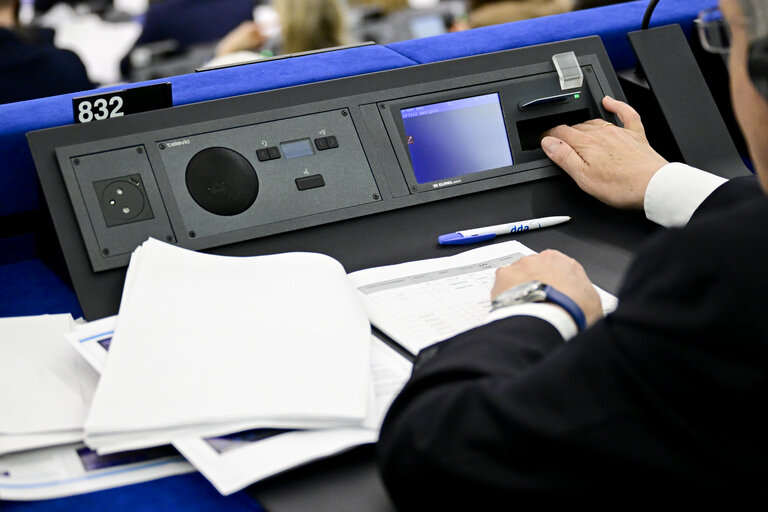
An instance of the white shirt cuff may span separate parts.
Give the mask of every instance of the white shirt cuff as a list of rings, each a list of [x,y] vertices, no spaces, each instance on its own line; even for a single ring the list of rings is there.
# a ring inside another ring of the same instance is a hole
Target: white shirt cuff
[[[539,318],[548,322],[557,329],[566,342],[578,333],[578,328],[572,317],[562,308],[553,304],[545,303],[527,303],[513,306],[504,307],[491,312],[486,319],[486,324],[494,321],[513,316],[531,316]]]
[[[686,225],[694,212],[701,204],[714,190],[727,181],[726,179],[689,166],[681,163],[671,163],[664,166],[656,172],[649,182],[644,199],[644,210],[648,219],[665,227],[678,227]]]

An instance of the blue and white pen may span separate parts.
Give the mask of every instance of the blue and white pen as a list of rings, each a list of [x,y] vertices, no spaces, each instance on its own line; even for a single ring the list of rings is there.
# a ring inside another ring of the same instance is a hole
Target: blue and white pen
[[[552,216],[546,217],[478,228],[460,231],[448,234],[440,235],[438,239],[439,244],[444,245],[453,245],[474,243],[489,240],[499,235],[519,232],[548,227],[569,221],[572,218],[568,216]]]

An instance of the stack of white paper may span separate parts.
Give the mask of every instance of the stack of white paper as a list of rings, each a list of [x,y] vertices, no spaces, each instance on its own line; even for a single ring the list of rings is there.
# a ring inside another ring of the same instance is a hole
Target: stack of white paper
[[[72,317],[68,314],[0,319],[0,411],[0,455],[35,448],[82,440],[84,421],[99,375],[86,364],[74,349],[64,342],[63,336],[71,330],[73,325]]]
[[[206,255],[150,240],[134,251],[127,275],[118,320],[106,363],[86,423],[86,442],[100,453],[160,445],[180,437],[217,435],[254,428],[323,428],[361,425],[366,416],[369,396],[370,350],[368,320],[340,264],[328,256],[306,252],[244,258]]]
[[[250,484],[297,466],[364,444],[376,442],[379,428],[387,409],[410,375],[411,362],[371,335],[370,388],[372,394],[367,418],[360,427],[297,430],[287,429],[256,429],[214,437],[185,437],[174,440],[174,445],[224,496],[237,491]],[[81,326],[66,337],[99,373],[104,368],[117,317],[110,317]],[[163,469],[176,468],[174,464],[163,464]],[[3,492],[3,482],[0,476],[0,497]],[[0,457],[0,467],[4,463]],[[135,475],[139,470],[132,470]]]

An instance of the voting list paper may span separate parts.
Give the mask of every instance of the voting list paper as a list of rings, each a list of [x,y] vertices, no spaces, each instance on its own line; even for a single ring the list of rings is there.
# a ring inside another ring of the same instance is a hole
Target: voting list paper
[[[495,269],[511,264],[524,255],[535,254],[532,250],[517,241],[508,241],[471,250],[449,257],[415,261],[396,265],[366,269],[348,275],[361,293],[371,323],[413,354],[428,346],[485,323],[490,311],[490,292],[495,279]],[[605,314],[613,310],[617,304],[616,298],[595,286],[600,296]]]
[[[366,415],[369,394],[370,324],[340,264],[328,256],[306,252],[244,258],[217,256],[182,249],[151,239],[134,252],[128,271],[117,323],[110,345],[110,352],[86,422],[86,443],[101,453],[120,447],[120,436],[126,436],[136,448],[169,442],[179,434],[201,436],[226,434],[221,424],[236,425],[240,431],[249,428],[307,428],[360,425]]]

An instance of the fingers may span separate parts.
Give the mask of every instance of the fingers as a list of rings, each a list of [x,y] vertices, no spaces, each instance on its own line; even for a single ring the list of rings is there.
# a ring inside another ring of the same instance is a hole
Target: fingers
[[[645,135],[644,128],[642,124],[640,115],[630,106],[623,102],[614,99],[609,96],[604,97],[602,102],[604,107],[608,111],[617,115],[625,128],[636,132]]]
[[[585,163],[579,154],[567,142],[551,136],[548,136],[541,140],[541,145],[546,155],[557,165],[568,173],[572,178],[576,174],[581,172]]]

